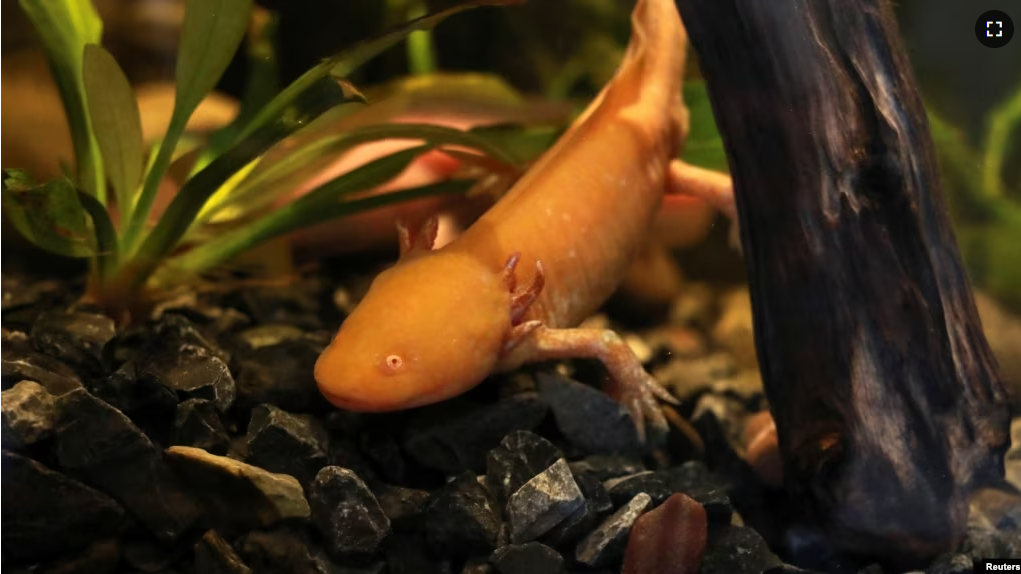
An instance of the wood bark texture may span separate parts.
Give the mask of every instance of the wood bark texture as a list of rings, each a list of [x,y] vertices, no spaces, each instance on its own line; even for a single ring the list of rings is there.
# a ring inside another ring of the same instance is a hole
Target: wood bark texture
[[[677,0],[706,80],[731,167],[752,300],[759,360],[766,391],[777,426],[788,491],[839,549],[905,562],[917,561],[954,547],[963,538],[970,492],[979,485],[1002,479],[1009,420],[1005,390],[984,335],[957,247],[940,182],[926,115],[887,0]]]

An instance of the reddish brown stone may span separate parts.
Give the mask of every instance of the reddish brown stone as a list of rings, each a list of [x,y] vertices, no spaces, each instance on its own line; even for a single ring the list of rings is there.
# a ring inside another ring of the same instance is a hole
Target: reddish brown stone
[[[693,499],[682,493],[676,493],[666,500],[663,504],[641,516],[632,529],[626,549],[622,574],[695,574],[699,570],[707,539],[707,516],[703,507]]]

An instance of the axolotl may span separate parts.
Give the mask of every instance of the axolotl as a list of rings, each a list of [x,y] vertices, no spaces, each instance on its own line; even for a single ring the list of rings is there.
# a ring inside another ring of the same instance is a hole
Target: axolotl
[[[454,241],[435,250],[436,219],[397,223],[401,254],[395,265],[379,274],[315,365],[315,378],[323,395],[337,407],[364,412],[401,410],[438,402],[469,390],[494,372],[506,372],[527,363],[554,359],[591,358],[601,360],[609,376],[608,391],[629,411],[644,441],[646,423],[662,431],[667,426],[656,399],[677,402],[644,368],[628,345],[612,330],[575,328],[611,296],[646,237],[665,193],[679,187],[712,188],[730,180],[673,160],[687,133],[688,120],[681,89],[686,53],[686,34],[673,0],[639,0],[632,15],[632,37],[616,74],[568,131],[500,200]]]

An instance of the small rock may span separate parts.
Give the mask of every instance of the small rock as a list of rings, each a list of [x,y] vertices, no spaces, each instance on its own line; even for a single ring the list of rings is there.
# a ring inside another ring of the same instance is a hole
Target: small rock
[[[542,398],[549,404],[559,429],[566,439],[585,453],[594,454],[640,454],[644,449],[638,438],[636,428],[626,409],[602,391],[575,381],[554,375],[543,373],[538,376],[538,385]]]
[[[583,539],[578,545],[575,552],[576,561],[593,568],[608,567],[618,562],[624,552],[627,539],[634,524],[641,514],[645,512],[653,502],[648,494],[640,493],[601,523],[599,527]]]
[[[243,310],[260,324],[283,324],[292,325],[307,331],[311,331],[323,328],[322,311],[319,304],[317,291],[320,287],[319,282],[312,276],[303,281],[292,285],[254,288],[242,291]]]
[[[358,437],[359,450],[364,457],[371,463],[374,470],[374,474],[378,474],[379,479],[387,482],[398,483],[406,483],[411,479],[408,475],[408,465],[398,438],[389,432],[373,432],[377,429],[373,429],[368,432],[361,433]]]
[[[213,455],[196,447],[174,446],[166,450],[167,459],[181,475],[202,502],[208,516],[217,529],[226,533],[235,534],[258,528],[264,528],[283,520],[294,518],[308,518],[311,514],[309,505],[297,480],[287,475],[275,474],[230,458]]]
[[[717,298],[713,289],[705,283],[688,283],[677,298],[671,308],[670,313],[670,324],[684,326],[694,326],[706,331],[711,326],[717,312],[716,305]]]
[[[513,544],[499,548],[490,555],[489,561],[500,574],[532,574],[536,573],[551,574],[557,574],[563,570],[563,558],[556,550],[538,542],[530,542],[523,544]]]
[[[254,350],[239,351],[235,353],[238,406],[241,410],[251,409],[260,404],[272,404],[288,412],[304,413],[329,411],[331,406],[319,392],[314,382],[314,366],[325,345],[313,343],[306,339],[286,341]]]
[[[199,509],[164,462],[160,452],[147,436],[124,415],[106,403],[80,389],[59,397],[57,407],[60,414],[60,423],[55,433],[57,458],[62,468],[111,496],[149,528],[156,537],[164,541],[174,540],[192,525],[199,515]]]
[[[194,553],[196,574],[249,574],[253,571],[246,565],[227,542],[214,530],[208,530],[194,546]]]
[[[2,506],[2,543],[4,564],[45,560],[57,555],[87,548],[93,541],[116,535],[124,521],[125,514],[122,508],[110,497],[32,460],[13,453],[3,452],[0,476],[5,501]]]
[[[429,544],[442,556],[470,556],[490,553],[495,549],[500,530],[500,520],[490,501],[489,494],[472,472],[465,472],[447,484],[437,492],[426,513],[426,531]]]
[[[204,399],[188,399],[178,405],[175,421],[173,445],[195,447],[216,455],[226,455],[230,445],[230,438],[213,403]]]
[[[631,531],[626,548],[622,574],[698,574],[708,537],[708,524],[705,511],[700,504],[683,494],[674,494],[662,504],[639,517]]]
[[[504,437],[499,446],[488,453],[487,460],[486,485],[502,505],[515,492],[537,475],[547,469],[564,455],[553,444],[538,435],[528,431],[515,431]]]
[[[220,412],[226,412],[233,404],[237,395],[237,387],[226,363],[205,348],[195,345],[182,345],[176,348],[164,349],[139,361],[136,367],[137,378],[142,381],[151,380],[176,393],[180,400],[196,398],[212,401]]]
[[[733,376],[717,380],[710,385],[710,391],[715,394],[731,396],[738,399],[747,406],[753,405],[764,400],[764,387],[762,382],[761,375],[757,369],[743,369]]]
[[[477,558],[470,558],[465,563],[459,574],[493,574],[497,571],[487,559]]]
[[[108,539],[96,541],[83,550],[63,555],[57,558],[49,557],[45,562],[38,564],[30,571],[34,574],[112,574],[117,571],[121,550],[117,539]],[[21,572],[16,570],[8,570],[16,573]]]
[[[733,357],[726,353],[716,352],[705,356],[687,359],[683,358],[674,358],[664,365],[654,370],[652,374],[656,380],[682,400],[690,399],[711,388],[716,382],[736,376],[737,371]]]
[[[505,398],[493,404],[450,415],[456,405],[439,405],[429,410],[408,425],[403,443],[406,451],[414,460],[427,467],[449,474],[456,474],[466,469],[476,472],[484,470],[488,451],[497,446],[502,438],[513,431],[534,429],[542,422],[548,411],[547,405],[534,393],[524,393]]]
[[[47,355],[52,356],[73,366],[80,366],[86,373],[95,374],[102,372],[103,347],[117,334],[113,320],[104,315],[85,313],[70,313],[50,312],[40,315],[32,327],[30,335],[38,351]]]
[[[577,475],[588,474],[601,481],[605,481],[642,472],[646,470],[641,458],[610,455],[592,455],[580,460],[569,463],[573,474]]]
[[[775,423],[769,411],[761,411],[748,418],[743,435],[744,443],[746,447],[746,459],[764,484],[772,488],[780,488],[783,484],[783,466],[778,443],[778,438]]]
[[[272,405],[259,405],[252,411],[251,420],[248,426],[247,443],[248,454],[246,462],[273,472],[287,474],[296,477],[302,485],[307,488],[320,470],[327,464],[328,451],[328,438],[325,428],[315,419],[309,415],[297,415],[286,412]]]
[[[506,507],[506,512],[510,528],[510,540],[516,544],[531,541],[545,534],[584,505],[585,500],[565,460],[561,458],[548,468],[531,479],[509,497]]]
[[[53,432],[57,423],[57,414],[54,397],[42,386],[32,381],[21,381],[11,389],[0,392],[0,412],[2,412],[2,425],[0,431],[4,448],[21,449],[36,443],[50,436]]]
[[[720,317],[712,331],[712,338],[717,345],[728,350],[742,367],[751,368],[757,368],[757,364],[751,301],[747,287],[734,290],[724,295],[720,299],[721,312]]]
[[[418,536],[395,534],[386,541],[383,553],[388,574],[408,574],[429,573],[439,571],[438,565],[434,563],[429,551],[428,545]]]
[[[613,504],[602,483],[595,476],[588,474],[575,475],[575,479],[585,499],[584,505],[576,510],[569,516],[555,526],[541,538],[543,542],[557,548],[574,544],[594,529],[605,515],[613,510]]]
[[[390,521],[384,513],[375,497],[361,479],[350,470],[334,466],[328,466],[319,471],[312,484],[310,491],[313,521],[325,539],[327,551],[338,560],[375,553],[390,531]]]
[[[730,524],[733,509],[725,488],[717,484],[713,476],[703,464],[697,461],[690,461],[679,466],[660,471],[648,471],[627,477],[608,481],[605,485],[614,504],[619,506],[639,493],[649,494],[654,504],[658,506],[676,493],[684,493],[702,504],[708,514],[710,522],[714,524]]]
[[[29,380],[37,382],[47,389],[50,394],[57,396],[82,388],[82,383],[75,371],[61,361],[49,356],[30,350],[27,346],[27,342],[12,344],[8,341],[10,337],[6,337],[0,347],[0,374],[4,379],[3,387],[8,388],[23,380]]]
[[[322,548],[310,541],[308,535],[300,528],[276,528],[269,531],[253,531],[243,536],[237,545],[240,555],[253,571],[262,574],[354,574],[353,571],[343,570],[330,559]]]
[[[135,362],[127,362],[107,376],[90,379],[87,383],[89,392],[124,413],[156,443],[165,445],[172,435],[173,425],[177,410],[178,396],[174,391],[164,386],[156,379],[149,377],[138,378]]]
[[[428,491],[383,484],[379,484],[373,488],[373,492],[383,512],[389,519],[394,530],[418,530],[424,523],[424,516],[430,500],[430,495]]]
[[[964,554],[949,553],[941,555],[925,570],[925,574],[972,574],[974,566],[972,559],[968,556]]]
[[[702,562],[700,574],[759,574],[782,565],[781,560],[771,552],[764,540],[753,529],[733,526],[725,526],[713,532],[715,533],[710,537]]]

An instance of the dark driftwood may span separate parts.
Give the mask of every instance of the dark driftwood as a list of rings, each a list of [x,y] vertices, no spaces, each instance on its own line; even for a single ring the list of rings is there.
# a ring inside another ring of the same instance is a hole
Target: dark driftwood
[[[703,71],[730,160],[753,304],[758,353],[766,391],[776,420],[789,489],[840,548],[894,558],[920,558],[947,549],[961,539],[965,525],[968,492],[978,484],[1001,478],[1009,424],[1004,388],[983,333],[951,228],[924,111],[888,2],[877,0],[677,0]]]

